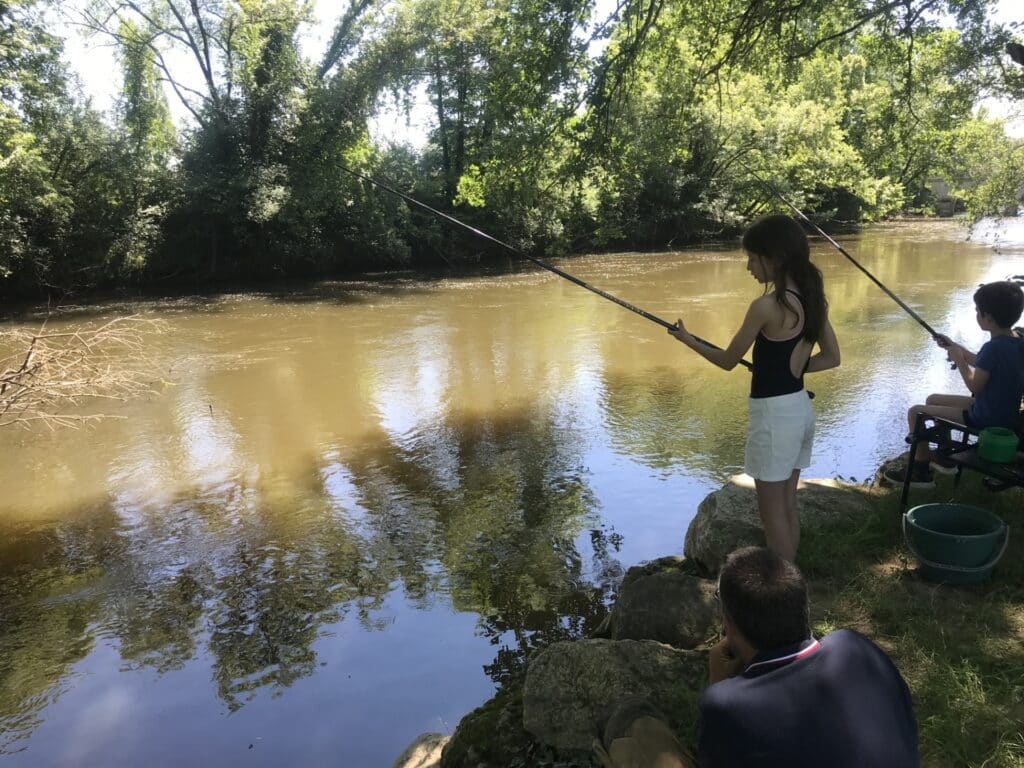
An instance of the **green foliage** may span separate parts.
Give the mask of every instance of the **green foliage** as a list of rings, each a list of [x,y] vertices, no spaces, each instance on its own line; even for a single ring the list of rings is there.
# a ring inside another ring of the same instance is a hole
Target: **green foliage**
[[[657,246],[705,237],[724,228],[738,228],[754,214],[777,204],[750,179],[748,168],[767,173],[797,204],[826,218],[860,221],[881,218],[926,195],[928,178],[944,160],[937,148],[971,117],[979,79],[964,68],[964,44],[957,31],[924,28],[909,41],[886,34],[883,28],[848,39],[840,46],[819,47],[806,56],[771,67],[773,49],[767,44],[759,65],[718,71],[708,78],[707,60],[728,52],[709,52],[707,39],[691,26],[691,8],[667,9],[635,66],[636,75],[619,89],[619,117],[605,132],[603,170],[612,172],[600,178],[601,226],[595,234],[599,243]]]
[[[149,255],[162,238],[158,220],[159,200],[152,192],[169,177],[175,137],[151,58],[136,28],[121,30],[132,43],[122,52],[127,86],[120,112],[125,131],[108,125],[98,113],[79,103],[69,84],[59,39],[45,32],[44,5],[30,0],[0,6],[0,89],[6,96],[0,111],[0,278],[0,294],[66,293],[82,288],[123,281],[144,268]]]
[[[522,249],[554,253],[597,247],[664,247],[731,234],[756,215],[779,207],[749,171],[765,173],[797,204],[822,218],[856,223],[932,206],[931,180],[944,178],[975,217],[1015,205],[1023,172],[1020,143],[1007,138],[1001,125],[974,114],[979,95],[1020,93],[1021,74],[998,58],[1011,32],[989,22],[987,0],[913,0],[908,4],[772,0],[752,5],[734,0],[627,0],[608,23],[593,19],[594,0],[402,0],[391,5],[349,0],[319,63],[303,56],[297,41],[313,15],[307,0],[151,0],[129,4],[92,0],[83,6],[82,24],[117,43],[124,80],[114,126],[75,100],[57,39],[45,29],[45,0],[21,0],[0,5],[0,143],[0,293],[74,291],[136,280],[262,278],[479,258],[479,245],[348,174],[346,168],[382,176],[429,204],[446,209]],[[428,97],[434,123],[423,151],[373,145],[369,128],[385,98],[410,106],[419,92]],[[164,83],[193,118],[177,130],[171,125]],[[202,82],[182,78],[182,60],[200,72]],[[596,56],[588,44],[597,38],[608,42]]]
[[[1006,137],[1002,122],[982,117],[967,121],[943,139],[947,143],[943,148],[944,161],[939,172],[948,180],[964,201],[969,214],[976,218],[989,215],[1001,216],[1008,207],[1012,216],[1020,198],[1024,181],[1024,142]]]
[[[170,116],[170,111],[160,83],[159,73],[146,38],[138,28],[129,21],[123,21],[119,33],[124,41],[121,51],[124,84],[121,105],[121,120],[129,136],[129,147],[140,170],[149,174],[160,173],[166,166],[176,146],[176,132]]]
[[[45,264],[52,249],[56,247],[69,219],[69,201],[58,193],[51,182],[51,175],[36,138],[32,133],[18,129],[18,120],[8,113],[0,124],[0,224],[0,277],[16,281],[31,273],[37,265]]]

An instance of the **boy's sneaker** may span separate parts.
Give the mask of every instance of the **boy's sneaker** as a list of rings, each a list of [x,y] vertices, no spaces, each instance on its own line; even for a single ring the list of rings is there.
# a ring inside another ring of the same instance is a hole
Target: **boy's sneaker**
[[[910,479],[909,488],[928,489],[935,487],[934,477],[927,461],[913,461],[909,469],[905,467],[895,468],[887,470],[883,476],[885,480],[894,485],[902,486],[906,480],[906,473],[910,471]]]
[[[958,470],[958,465],[948,458],[940,453],[933,451],[931,457],[929,465],[930,469],[936,472],[947,475],[955,475]]]

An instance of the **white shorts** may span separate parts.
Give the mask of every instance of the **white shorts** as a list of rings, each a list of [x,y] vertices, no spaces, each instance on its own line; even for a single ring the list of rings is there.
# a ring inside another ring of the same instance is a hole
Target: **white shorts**
[[[745,472],[755,479],[770,482],[788,480],[794,469],[805,469],[810,465],[811,451],[815,427],[815,416],[809,396],[804,389],[794,393],[766,398],[749,398],[749,421],[745,455]]]

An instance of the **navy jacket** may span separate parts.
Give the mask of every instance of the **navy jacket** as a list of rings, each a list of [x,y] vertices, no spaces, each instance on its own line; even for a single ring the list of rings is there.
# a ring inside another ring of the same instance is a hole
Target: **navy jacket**
[[[701,768],[772,768],[916,768],[919,764],[916,725],[908,688],[890,659],[871,641],[852,630],[832,632],[818,643],[810,640],[796,646],[758,654],[742,674],[707,687],[700,700],[698,761]]]

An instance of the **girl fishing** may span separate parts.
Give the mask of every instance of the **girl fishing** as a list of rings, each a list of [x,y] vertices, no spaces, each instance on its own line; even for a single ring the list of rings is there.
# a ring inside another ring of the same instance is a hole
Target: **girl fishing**
[[[800,533],[796,504],[796,493],[800,471],[809,466],[816,418],[803,382],[804,373],[827,370],[840,365],[840,349],[829,319],[821,272],[809,259],[809,243],[801,226],[787,215],[773,215],[755,222],[743,235],[742,246],[747,255],[747,269],[765,288],[764,294],[752,302],[738,331],[726,349],[710,347],[693,336],[679,319],[669,333],[725,371],[734,368],[753,343],[753,359],[745,469],[755,480],[759,512],[768,547],[789,561],[795,560]]]

